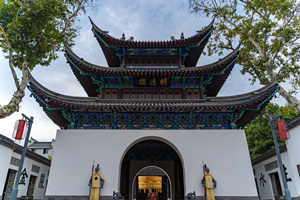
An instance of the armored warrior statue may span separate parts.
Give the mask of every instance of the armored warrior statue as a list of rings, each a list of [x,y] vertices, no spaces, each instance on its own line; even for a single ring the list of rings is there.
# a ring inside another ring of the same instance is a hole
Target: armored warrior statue
[[[101,188],[103,188],[104,183],[104,179],[102,175],[101,175],[99,171],[100,171],[99,165],[98,163],[96,169],[95,167],[95,172],[93,173],[89,183],[90,189],[90,196],[89,200],[99,200],[100,198],[100,192]]]
[[[202,185],[205,189],[205,194],[206,200],[215,200],[214,192],[214,188],[215,189],[217,184],[216,181],[210,173],[209,169],[207,168],[206,167],[205,172],[204,176],[203,176],[201,181]]]

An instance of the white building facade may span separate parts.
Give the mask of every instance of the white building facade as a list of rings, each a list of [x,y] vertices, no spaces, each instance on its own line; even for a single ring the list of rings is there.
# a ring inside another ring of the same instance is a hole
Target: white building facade
[[[136,199],[136,177],[142,170],[148,167],[155,167],[165,172],[169,183],[169,188],[168,198],[173,199],[184,199],[179,194],[186,194],[194,191],[198,199],[203,199],[204,193],[201,182],[203,174],[202,165],[205,163],[217,181],[217,187],[215,190],[216,199],[258,199],[244,130],[58,130],[57,135],[46,197],[50,200],[57,199],[87,199],[89,195],[89,188],[88,183],[90,178],[93,161],[100,166],[100,172],[106,181],[104,187],[101,191],[101,200],[107,199],[111,199],[114,191],[128,194],[127,199]],[[151,159],[151,156],[156,157],[160,152],[163,159]],[[169,154],[171,159],[162,153],[165,151]],[[150,148],[158,145],[162,148]],[[147,154],[147,159],[142,158]],[[181,187],[183,191],[178,191]],[[175,159],[172,159],[173,154]]]
[[[51,161],[31,151],[27,151],[25,157],[22,171],[19,182],[18,193],[18,198],[39,199],[44,199],[45,195],[50,167]],[[0,159],[1,157],[0,166],[0,199],[5,200],[10,200],[11,195],[16,179],[16,177],[21,157],[23,147],[17,144],[12,140],[0,134]]]
[[[278,199],[284,199],[284,188],[282,180],[282,176],[279,168],[276,154],[274,149],[252,160],[252,163],[259,196],[261,200]],[[287,179],[287,184],[293,200],[299,200],[300,198],[300,138],[300,117],[299,115],[294,118],[288,122],[289,131],[290,139],[285,142],[285,145],[280,146],[281,155],[284,166],[285,171],[285,175]]]

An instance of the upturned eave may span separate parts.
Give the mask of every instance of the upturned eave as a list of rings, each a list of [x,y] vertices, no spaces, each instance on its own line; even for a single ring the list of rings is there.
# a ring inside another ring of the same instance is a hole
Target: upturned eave
[[[213,26],[214,20],[205,28],[201,31],[199,31],[194,35],[190,37],[182,39],[171,40],[167,41],[135,41],[119,39],[109,35],[107,31],[104,31],[97,26],[96,26],[94,22],[90,19],[92,25],[92,29],[93,33],[102,49],[106,59],[109,67],[120,67],[120,60],[116,53],[116,49],[121,48],[185,48],[189,49],[189,52],[185,59],[184,64],[187,67],[194,67],[197,63],[210,36],[213,30]]]

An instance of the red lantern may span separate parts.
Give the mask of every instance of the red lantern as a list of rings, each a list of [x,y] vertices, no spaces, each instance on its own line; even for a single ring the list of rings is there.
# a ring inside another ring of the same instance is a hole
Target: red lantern
[[[281,120],[280,120],[278,121],[277,122],[278,130],[279,132],[280,140],[283,140],[284,141],[290,138],[289,134],[288,134],[286,126],[286,122]]]
[[[25,120],[19,120],[17,121],[16,121],[13,133],[13,135],[12,135],[14,139],[19,140],[25,139],[24,138],[27,132],[27,121]]]

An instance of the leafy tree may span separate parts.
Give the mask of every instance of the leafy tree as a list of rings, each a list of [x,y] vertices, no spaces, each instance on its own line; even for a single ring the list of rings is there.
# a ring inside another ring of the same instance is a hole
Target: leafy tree
[[[238,62],[243,68],[240,73],[244,74],[247,73],[251,75],[250,79],[253,83],[257,81],[264,85],[269,83],[276,78],[279,85],[279,94],[286,99],[286,101],[296,109],[297,113],[300,113],[300,102],[292,95],[298,92],[300,85],[299,69],[300,49],[299,41],[300,33],[300,17],[299,19],[300,4],[298,0],[189,0],[189,5],[190,11],[196,13],[214,17],[215,19],[214,29],[212,37],[208,44],[208,55],[215,53],[222,55],[225,50],[232,50],[239,43],[241,44]],[[280,83],[289,82],[293,89],[289,91],[285,90]]]
[[[269,123],[269,119],[268,118],[264,116],[264,111],[268,110],[269,111],[276,116],[281,113],[281,120],[285,120],[286,121],[291,119],[297,115],[296,111],[293,107],[289,105],[285,106],[280,106],[276,104],[269,103],[265,108],[263,112],[259,115],[249,124],[245,127],[245,129],[248,145],[251,158],[254,158],[274,148],[274,145],[271,130]],[[282,144],[281,140],[278,144]]]
[[[0,106],[0,119],[6,117],[19,110],[20,103],[25,94],[25,89],[28,82],[28,76],[29,70],[33,70],[36,65],[47,66],[52,61],[57,58],[57,52],[62,50],[64,43],[71,46],[73,45],[73,40],[78,34],[79,28],[74,26],[76,21],[78,20],[78,16],[81,12],[85,12],[86,7],[92,5],[92,0],[0,0],[0,46],[9,62],[9,66],[15,83],[16,89],[8,105]],[[17,77],[16,69],[23,71],[20,79]]]

